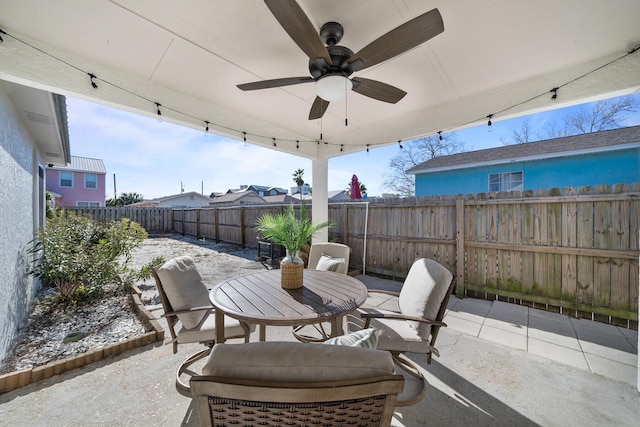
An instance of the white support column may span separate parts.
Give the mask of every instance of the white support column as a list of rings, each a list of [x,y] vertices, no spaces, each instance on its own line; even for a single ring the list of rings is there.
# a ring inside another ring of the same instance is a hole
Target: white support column
[[[328,220],[328,158],[314,158],[312,161],[312,218],[314,224],[324,222]],[[315,243],[328,242],[328,229],[325,228],[316,234],[311,242]]]

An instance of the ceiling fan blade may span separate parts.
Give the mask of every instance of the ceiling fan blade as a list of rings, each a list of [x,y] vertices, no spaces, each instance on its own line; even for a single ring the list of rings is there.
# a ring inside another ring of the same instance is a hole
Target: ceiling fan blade
[[[407,93],[404,91],[398,88],[382,82],[358,77],[353,79],[352,78],[353,86],[353,91],[365,96],[381,101],[394,104],[401,100]]]
[[[329,101],[327,101],[317,96],[311,108],[309,115],[309,120],[313,120],[321,118],[323,116],[329,105]]]
[[[316,29],[302,9],[295,0],[264,0],[267,6],[276,19],[293,40],[312,61],[320,58],[324,59],[328,65],[332,63],[331,58],[325,46]]]
[[[311,77],[308,76],[304,77],[298,77],[282,78],[260,81],[253,82],[242,84],[237,85],[238,88],[244,91],[254,90],[279,87],[292,85],[311,82],[315,80]]]
[[[348,66],[351,71],[358,71],[372,66],[392,58],[418,46],[436,36],[444,31],[444,26],[443,21],[438,9],[434,9],[409,21],[390,31],[369,44],[351,57],[348,62]]]

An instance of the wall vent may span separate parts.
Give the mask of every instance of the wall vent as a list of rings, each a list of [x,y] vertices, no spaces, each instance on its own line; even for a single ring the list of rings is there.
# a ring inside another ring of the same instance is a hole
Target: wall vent
[[[49,116],[25,110],[25,113],[28,119],[33,122],[50,125],[52,124],[51,119]]]

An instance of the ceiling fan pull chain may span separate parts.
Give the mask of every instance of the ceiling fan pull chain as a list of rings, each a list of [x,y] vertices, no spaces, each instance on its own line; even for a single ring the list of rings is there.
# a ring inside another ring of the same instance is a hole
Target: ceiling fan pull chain
[[[348,102],[347,104],[348,98],[348,90],[346,82],[345,83],[345,127],[349,126],[348,125]]]

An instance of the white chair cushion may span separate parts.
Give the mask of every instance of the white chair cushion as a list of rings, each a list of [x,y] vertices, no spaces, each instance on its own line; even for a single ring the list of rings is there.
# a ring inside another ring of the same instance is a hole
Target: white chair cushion
[[[369,328],[367,329],[359,330],[325,340],[322,344],[351,346],[375,349],[377,344],[378,338],[380,331],[373,328]]]
[[[316,267],[316,270],[337,272],[345,275],[345,258],[334,258],[328,255],[323,254],[320,258]]]
[[[337,272],[344,274],[348,273],[350,250],[349,246],[343,244],[330,242],[324,242],[322,243],[315,243],[311,245],[309,253],[308,264],[308,269],[318,269],[317,266],[321,256],[326,255],[335,258],[344,258],[344,263],[343,268]]]
[[[189,256],[181,256],[168,261],[160,267],[156,271],[172,307],[176,311],[210,305],[207,289],[196,267],[194,260]],[[209,312],[203,310],[191,313],[179,314],[178,318],[186,329],[191,329],[196,328]]]
[[[274,342],[259,342],[240,344],[229,344],[215,345],[202,371],[203,375],[207,375],[241,379],[286,382],[312,382],[345,380],[394,374],[394,365],[390,352],[357,347],[310,344],[291,342]]]
[[[402,287],[398,301],[400,312],[406,315],[431,319],[435,319],[442,303],[447,292],[453,276],[445,267],[433,260],[422,258],[415,261],[412,266]],[[429,337],[431,329],[430,325],[417,322],[410,321],[408,322],[426,341]]]
[[[180,329],[177,334],[177,341],[179,344],[200,342],[215,341],[216,337],[215,320],[215,313],[210,313],[194,328],[188,329],[183,326]],[[225,315],[224,321],[225,329],[225,336],[234,336],[241,335],[245,333],[238,320]]]
[[[402,320],[380,319],[372,319],[370,323],[370,327],[380,331],[377,341],[377,350],[419,353],[426,354],[429,350],[429,343],[419,335],[417,330],[410,325],[409,322]],[[360,313],[356,312],[347,316],[347,331],[356,331],[360,330],[364,327],[365,319],[360,318]],[[393,314],[395,312],[377,309],[364,310],[360,309],[364,312]]]

